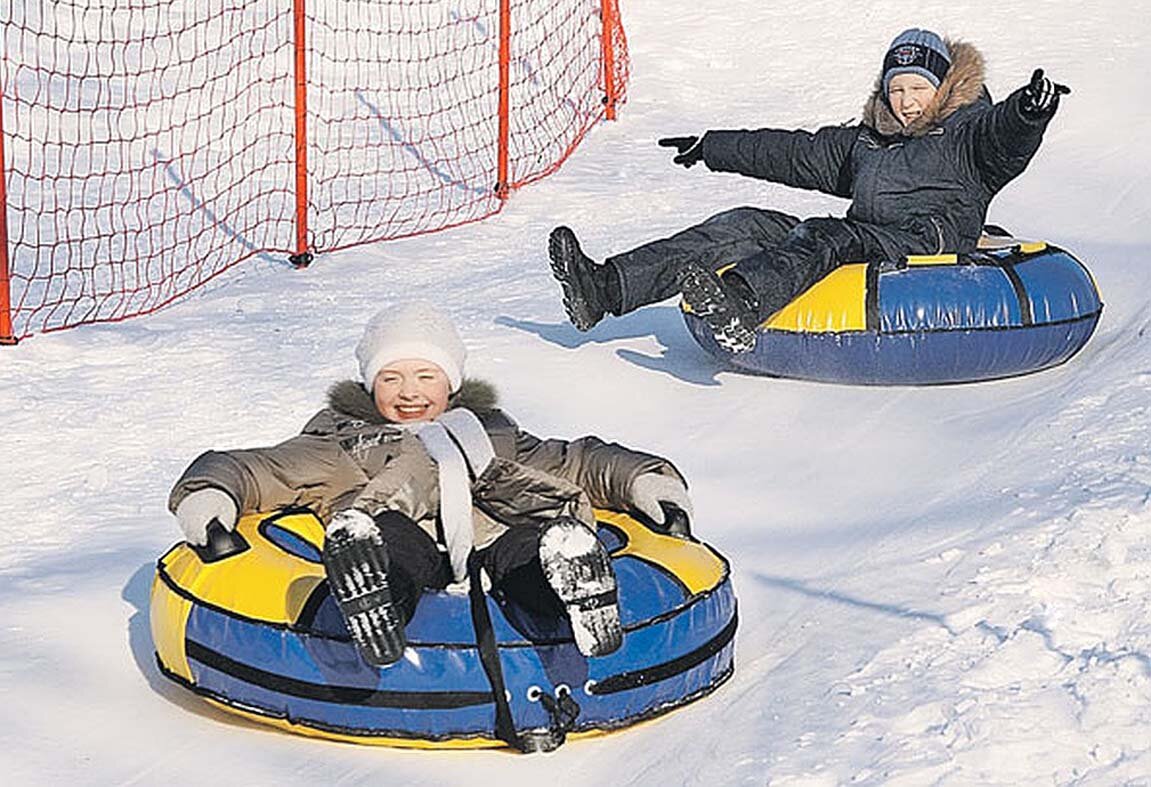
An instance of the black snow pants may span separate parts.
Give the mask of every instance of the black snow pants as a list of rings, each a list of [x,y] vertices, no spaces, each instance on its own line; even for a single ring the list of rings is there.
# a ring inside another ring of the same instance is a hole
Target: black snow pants
[[[447,554],[440,550],[431,536],[410,518],[397,512],[385,511],[374,518],[387,546],[390,564],[388,574],[394,598],[401,608],[406,623],[414,613],[421,593],[426,589],[443,589],[453,580]],[[492,581],[493,589],[503,593],[521,606],[536,613],[557,616],[563,613],[563,605],[544,577],[539,558],[540,529],[532,526],[518,526],[510,529],[485,548],[476,551],[482,566]]]
[[[620,288],[620,315],[679,293],[678,278],[683,267],[691,262],[717,270],[731,265],[729,272],[740,276],[757,296],[759,318],[769,317],[841,264],[876,259],[896,259],[908,254],[928,254],[938,252],[935,229],[929,222],[911,220],[903,227],[885,227],[830,217],[804,220],[776,211],[743,206],[716,215],[670,237],[654,241],[606,260],[618,273]]]

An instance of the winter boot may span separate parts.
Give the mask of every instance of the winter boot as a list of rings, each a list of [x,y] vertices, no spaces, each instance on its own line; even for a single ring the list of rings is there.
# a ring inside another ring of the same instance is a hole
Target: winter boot
[[[579,521],[569,517],[559,517],[547,523],[542,530],[539,549],[541,565],[546,579],[561,600],[569,617],[578,650],[586,656],[603,656],[616,651],[622,644],[622,629],[619,615],[617,585],[608,554],[591,529]]]
[[[376,666],[386,666],[395,662],[402,656],[406,643],[402,613],[394,598],[388,573],[390,562],[385,542],[374,522],[365,515],[361,519],[347,520],[329,527],[326,537],[323,558],[329,583],[355,643],[365,660]]]
[[[679,281],[684,301],[695,315],[703,319],[710,329],[720,347],[732,353],[747,353],[755,347],[757,322],[754,296],[748,288],[740,282],[729,281],[710,270],[696,264],[688,264],[682,270]]]
[[[549,254],[553,275],[562,287],[564,306],[570,321],[579,331],[588,331],[602,319],[609,306],[604,302],[597,279],[602,273],[597,265],[583,253],[572,230],[564,226],[554,228],[549,237]]]

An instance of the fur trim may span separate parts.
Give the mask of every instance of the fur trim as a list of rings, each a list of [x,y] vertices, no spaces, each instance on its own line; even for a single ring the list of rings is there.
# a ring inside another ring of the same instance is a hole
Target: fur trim
[[[462,407],[478,414],[496,409],[498,402],[498,393],[494,385],[486,381],[475,378],[464,378],[460,390],[451,398],[450,407]]]
[[[334,411],[368,423],[390,423],[376,408],[373,398],[362,383],[352,380],[344,380],[333,385],[328,392],[328,405]],[[495,409],[498,401],[498,395],[493,385],[483,380],[472,378],[464,378],[460,390],[449,399],[449,407],[462,407],[478,414]]]
[[[864,107],[863,124],[886,136],[900,136],[919,137],[925,135],[959,109],[979,101],[985,93],[984,83],[985,67],[983,56],[972,44],[945,39],[952,61],[951,66],[939,87],[934,98],[923,114],[907,127],[903,127],[890,108],[883,92],[883,73],[881,68],[871,96]]]

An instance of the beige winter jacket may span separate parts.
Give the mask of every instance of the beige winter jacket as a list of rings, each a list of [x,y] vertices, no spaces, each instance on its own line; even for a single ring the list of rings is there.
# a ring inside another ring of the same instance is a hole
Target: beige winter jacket
[[[189,493],[212,486],[231,495],[241,513],[270,511],[294,505],[310,508],[325,522],[340,509],[355,508],[372,515],[388,509],[407,515],[439,541],[444,541],[438,521],[438,470],[420,440],[402,427],[386,420],[378,411],[369,393],[356,381],[338,383],[329,391],[329,406],[312,417],[299,435],[272,447],[206,452],[193,461],[172,489],[168,504],[172,512]],[[520,429],[495,406],[495,393],[487,384],[467,379],[449,406],[468,408],[481,419],[498,457],[472,485],[474,542],[480,549],[511,527],[566,513],[592,523],[591,506],[628,510],[631,482],[642,473],[655,472],[683,479],[669,461],[588,436],[572,441],[538,438]]]

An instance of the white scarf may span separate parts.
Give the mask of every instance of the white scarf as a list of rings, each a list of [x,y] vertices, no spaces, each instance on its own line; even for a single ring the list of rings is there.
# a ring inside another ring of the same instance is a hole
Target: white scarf
[[[472,479],[479,477],[496,456],[489,437],[478,418],[468,409],[456,408],[446,412],[435,421],[422,424],[414,431],[437,466],[439,472],[440,514],[454,578],[457,583],[467,577],[467,561],[474,545],[471,487]]]

